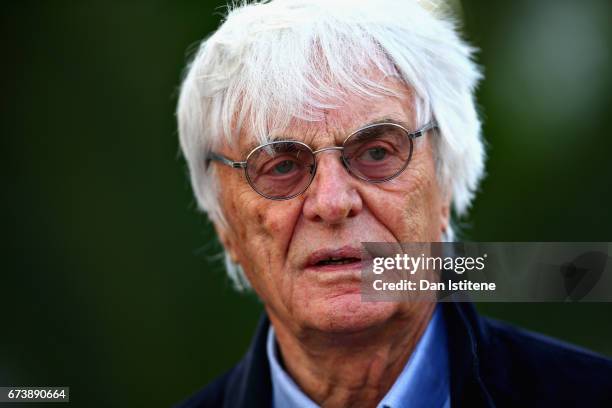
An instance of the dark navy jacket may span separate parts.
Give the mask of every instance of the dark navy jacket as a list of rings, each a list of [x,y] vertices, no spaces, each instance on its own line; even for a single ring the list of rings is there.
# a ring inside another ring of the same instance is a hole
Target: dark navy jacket
[[[448,333],[451,385],[451,407],[612,407],[612,360],[541,335],[528,332],[478,315],[471,303],[442,303]],[[214,407],[232,408],[245,407],[271,407],[272,396],[270,373],[266,351],[266,340],[269,322],[265,315],[260,322],[250,348],[242,360],[228,372],[176,407],[179,408]]]

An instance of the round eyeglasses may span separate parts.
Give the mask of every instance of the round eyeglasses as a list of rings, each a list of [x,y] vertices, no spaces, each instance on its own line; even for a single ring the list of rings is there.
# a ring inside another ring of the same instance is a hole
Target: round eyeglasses
[[[315,157],[318,153],[330,150],[340,150],[342,164],[351,174],[362,180],[373,183],[380,183],[393,179],[405,170],[412,156],[415,139],[438,126],[433,121],[414,132],[410,132],[400,124],[389,122],[370,124],[348,135],[341,146],[332,146],[314,150],[303,142],[291,140],[274,141],[260,145],[251,151],[244,161],[235,161],[213,152],[206,157],[206,166],[213,160],[235,168],[243,168],[248,182],[255,191],[266,198],[274,200],[287,200],[298,196],[308,188],[315,176],[317,165]]]

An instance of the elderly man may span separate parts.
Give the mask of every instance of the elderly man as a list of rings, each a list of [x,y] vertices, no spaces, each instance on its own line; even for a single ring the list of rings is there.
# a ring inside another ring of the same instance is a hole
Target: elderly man
[[[453,239],[449,213],[465,214],[483,173],[484,152],[473,94],[481,75],[471,58],[473,49],[459,38],[450,20],[430,2],[390,1],[275,0],[268,3],[245,4],[232,10],[220,28],[200,46],[182,84],[178,108],[180,142],[189,166],[193,188],[200,207],[208,214],[224,247],[228,272],[239,288],[253,288],[266,308],[249,352],[237,366],[185,402],[184,407],[218,406],[223,407],[399,407],[596,405],[611,401],[612,364],[603,358],[479,317],[470,304],[422,302],[363,302],[361,296],[361,242],[435,242]]]

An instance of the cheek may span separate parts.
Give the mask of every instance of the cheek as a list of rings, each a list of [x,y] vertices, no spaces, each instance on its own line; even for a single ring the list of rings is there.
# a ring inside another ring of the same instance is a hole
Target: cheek
[[[247,247],[252,248],[258,253],[264,245],[269,249],[274,250],[275,254],[281,249],[286,248],[290,241],[291,235],[298,218],[300,210],[295,202],[290,202],[286,201],[278,202],[272,201],[258,197],[244,206],[243,210],[244,218],[238,221],[245,231],[242,237]]]
[[[439,237],[437,232],[440,230],[440,217],[437,215],[441,212],[437,181],[432,177],[422,181],[415,190],[411,192],[404,213],[405,223],[411,227],[408,238],[409,241],[418,241],[425,242],[438,241]]]
[[[269,275],[282,271],[286,259],[285,255],[292,236],[292,233],[300,212],[299,200],[278,202],[265,199],[251,191],[229,194],[225,198],[226,216],[232,232],[232,239],[238,251],[239,261],[253,286],[258,292],[271,290],[270,286],[279,281],[278,277]]]
[[[385,213],[391,219],[387,222],[394,230],[395,237],[401,242],[430,242],[439,240],[441,204],[440,194],[433,163],[425,161],[412,167],[409,172],[394,185],[394,189],[391,193],[398,198],[387,202]]]
[[[293,296],[293,274],[287,272],[287,251],[293,235],[294,227],[297,221],[299,212],[294,203],[281,202],[285,207],[279,208],[278,203],[263,199],[257,204],[252,204],[245,207],[245,212],[252,221],[243,222],[241,230],[244,230],[242,244],[247,258],[242,264],[246,275],[261,300],[273,310],[284,310],[293,302],[289,301]]]
[[[411,232],[412,241],[417,241],[426,242],[439,241],[440,237],[439,231],[441,230],[440,222],[441,206],[440,193],[437,179],[434,172],[433,166],[428,167],[426,171],[422,171],[419,175],[418,182],[415,183],[414,188],[408,196],[408,204],[405,210],[405,218],[412,221],[407,224],[414,226]]]

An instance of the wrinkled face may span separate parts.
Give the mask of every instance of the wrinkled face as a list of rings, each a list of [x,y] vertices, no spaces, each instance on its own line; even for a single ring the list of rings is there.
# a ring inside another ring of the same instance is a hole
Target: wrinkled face
[[[318,166],[315,178],[305,193],[286,201],[273,201],[260,196],[248,184],[242,171],[220,165],[217,169],[220,185],[220,202],[229,225],[226,229],[216,225],[221,240],[233,259],[242,266],[255,291],[263,301],[273,321],[284,325],[296,333],[306,330],[337,332],[363,330],[403,314],[409,314],[416,304],[384,302],[360,302],[361,242],[416,242],[439,241],[447,225],[449,199],[443,195],[436,178],[431,138],[437,135],[431,132],[416,140],[412,157],[407,169],[397,177],[384,183],[372,184],[352,176],[342,165],[339,150],[329,150],[317,155]],[[366,99],[356,96],[342,107],[325,113],[325,121],[317,122],[295,121],[281,136],[301,141],[314,149],[341,145],[348,134],[365,125],[383,119],[392,119],[407,124],[412,132],[423,124],[414,122],[411,92],[399,82],[386,80],[402,94],[402,98],[384,97]],[[234,160],[244,160],[254,139],[247,134],[242,137],[238,145],[224,147],[218,152]],[[343,262],[324,262],[330,258],[344,258]]]

